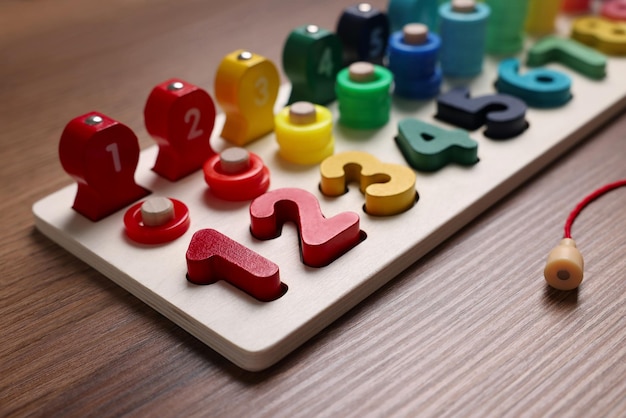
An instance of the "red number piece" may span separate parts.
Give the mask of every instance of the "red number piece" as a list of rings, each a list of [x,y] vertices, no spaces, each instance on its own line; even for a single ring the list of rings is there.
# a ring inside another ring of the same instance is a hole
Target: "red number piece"
[[[153,170],[160,175],[171,181],[175,181],[201,168],[204,162],[215,153],[210,144],[210,138],[214,126],[216,113],[214,102],[208,93],[196,86],[178,79],[171,79],[156,86],[152,91],[146,103],[144,114],[146,129],[159,145],[159,152]]]
[[[148,195],[149,191],[136,184],[134,177],[139,158],[139,146],[137,137],[130,128],[98,112],[92,112],[69,121],[63,132],[59,144],[59,157],[64,170],[77,181],[78,188],[73,207],[78,212],[93,221],[97,221]]]
[[[295,188],[282,188],[264,194],[255,199],[250,205],[251,227],[251,232],[256,238],[265,240],[274,238],[280,235],[283,222],[290,221],[296,223],[300,233],[301,251],[304,264],[314,267],[321,267],[326,266],[362,241],[362,235],[359,228],[360,220],[358,214],[351,212],[342,212],[331,218],[326,219],[321,212],[318,200],[314,195],[304,190]]]
[[[591,0],[563,0],[561,7],[561,10],[566,13],[584,13],[589,11],[591,6]]]
[[[280,297],[286,292],[286,286],[280,282],[279,269],[276,264],[255,252],[213,229],[204,229],[198,231],[193,235],[186,254],[188,272],[187,279],[193,283],[202,285],[214,283],[221,279],[226,281],[261,301],[271,301]]]
[[[601,15],[608,19],[620,21],[626,21],[626,0],[614,0],[612,1],[604,2],[601,9]]]

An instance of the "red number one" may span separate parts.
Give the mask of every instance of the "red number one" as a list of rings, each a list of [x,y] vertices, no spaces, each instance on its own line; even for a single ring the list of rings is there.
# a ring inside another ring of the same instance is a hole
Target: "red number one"
[[[286,292],[286,286],[281,283],[278,266],[274,263],[248,248],[213,229],[202,229],[193,235],[186,254],[188,273],[188,280],[196,284],[210,284],[220,280],[224,280],[237,287],[259,300],[264,301],[270,301],[278,298]]]
[[[130,128],[98,112],[92,112],[69,121],[63,132],[59,144],[59,157],[64,170],[77,181],[78,188],[73,207],[78,212],[93,221],[97,221],[148,195],[149,191],[136,184],[134,177],[139,158],[139,146],[137,138]]]
[[[318,200],[314,195],[307,191],[295,188],[283,188],[265,193],[254,200],[250,206],[251,226],[250,231],[256,238],[265,240],[274,238],[280,235],[282,224],[287,221],[293,221],[298,227],[300,234],[302,258],[304,263],[312,267],[324,267],[362,241],[362,235],[359,228],[360,222],[359,216],[353,212],[342,212],[331,218],[326,219],[321,212]]]
[[[155,140],[160,148],[153,170],[170,181],[175,181],[201,168],[204,162],[211,156],[215,154],[210,144],[210,138],[214,126],[216,113],[214,102],[208,93],[196,86],[178,79],[171,79],[156,86],[152,91],[147,101],[144,111],[145,124],[148,132]]]

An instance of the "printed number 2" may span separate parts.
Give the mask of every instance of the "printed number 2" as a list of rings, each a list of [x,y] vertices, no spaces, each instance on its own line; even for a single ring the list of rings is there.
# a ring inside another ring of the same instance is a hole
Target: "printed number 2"
[[[191,108],[185,113],[184,120],[186,124],[192,123],[186,140],[192,140],[197,138],[203,135],[204,131],[201,129],[199,129],[199,125],[201,116],[201,113],[199,109],[194,107],[195,108]]]
[[[108,145],[107,145],[105,149],[107,151],[111,153],[112,155],[114,170],[119,173],[122,170],[120,157],[118,144],[116,143],[112,143]]]

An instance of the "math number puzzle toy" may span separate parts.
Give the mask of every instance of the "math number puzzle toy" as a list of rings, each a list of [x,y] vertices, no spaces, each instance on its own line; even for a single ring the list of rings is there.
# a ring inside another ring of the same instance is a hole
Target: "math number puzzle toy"
[[[609,119],[626,106],[626,60],[610,56],[604,63],[578,42],[573,47],[564,36],[533,55],[546,67],[527,83],[527,58],[538,40],[527,38],[525,49],[516,53],[517,61],[500,68],[501,58],[486,54],[482,65],[469,56],[475,76],[460,81],[443,75],[429,48],[440,43],[437,31],[414,27],[404,35],[415,37],[406,45],[396,44],[391,70],[387,70],[377,54],[372,65],[343,75],[338,100],[312,106],[295,103],[291,116],[283,110],[290,103],[291,83],[278,87],[276,67],[262,57],[247,51],[234,51],[220,66],[215,98],[177,78],[155,87],[146,107],[146,124],[158,144],[145,150],[119,144],[119,137],[137,141],[130,129],[95,111],[69,123],[59,146],[63,167],[77,182],[49,195],[33,206],[37,229],[243,369],[260,370],[271,366],[383,285]],[[299,42],[302,62],[289,62],[289,73],[305,70],[298,83],[298,101],[307,100],[306,94],[338,74],[335,35],[318,27],[300,28],[289,42]],[[397,74],[406,95],[386,94],[394,67],[401,73],[408,49],[431,61],[422,75]],[[538,106],[532,107],[510,94],[527,94],[533,88]],[[419,84],[428,87],[428,98],[409,98]],[[359,102],[369,115],[360,128],[359,121],[342,124],[359,118]],[[254,106],[263,106],[263,114],[278,115],[279,121],[261,119]],[[489,44],[492,34],[474,37],[471,41]],[[352,15],[374,13],[365,7],[349,11]],[[559,20],[560,29],[569,30],[569,21]],[[373,86],[378,73],[387,83]],[[455,37],[446,26],[443,40]],[[312,79],[307,79],[311,67],[319,71]],[[183,120],[183,128],[173,128],[174,120]],[[350,55],[364,54],[355,44]],[[381,102],[372,107],[362,97]],[[246,87],[259,94],[246,97]],[[552,79],[549,70],[563,75]],[[507,90],[498,93],[495,84]]]

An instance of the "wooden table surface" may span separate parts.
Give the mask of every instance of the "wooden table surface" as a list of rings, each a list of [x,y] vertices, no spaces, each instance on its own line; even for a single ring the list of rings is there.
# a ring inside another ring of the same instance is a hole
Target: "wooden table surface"
[[[424,258],[269,370],[253,373],[239,369],[130,294],[43,236],[33,226],[32,203],[71,182],[58,163],[57,146],[62,129],[71,118],[95,109],[126,123],[138,134],[143,149],[153,143],[143,128],[142,109],[151,87],[174,75],[211,90],[216,68],[223,55],[241,47],[256,51],[278,63],[286,35],[295,27],[309,22],[333,29],[340,11],[352,1],[242,0],[221,3],[196,0],[6,1],[0,3],[1,232],[0,345],[0,416],[102,416],[127,414],[146,416],[388,416],[486,416],[626,416],[626,215],[626,189],[603,197],[581,214],[573,233],[586,259],[586,280],[577,292],[558,292],[547,288],[542,275],[546,254],[558,242],[566,215],[582,197],[604,183],[626,177],[626,115],[620,116],[537,175]],[[372,4],[385,8],[384,0]]]

